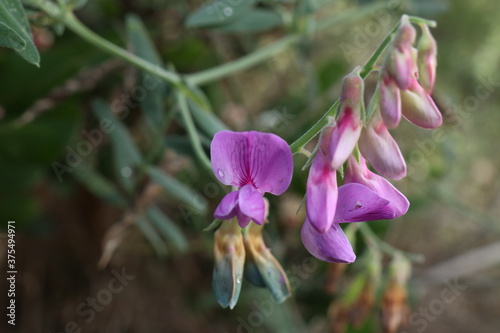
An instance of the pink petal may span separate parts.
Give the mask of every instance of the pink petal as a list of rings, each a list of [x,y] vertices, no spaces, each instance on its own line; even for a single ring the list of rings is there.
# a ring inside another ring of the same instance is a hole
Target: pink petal
[[[216,177],[221,183],[238,187],[242,186],[241,182],[247,178],[247,167],[249,164],[249,150],[247,136],[247,132],[242,132],[220,131],[215,134],[211,144],[211,159],[212,169]]]
[[[367,187],[391,203],[389,205],[393,212],[393,216],[389,218],[396,218],[405,214],[409,207],[409,202],[405,196],[400,192],[388,181],[384,178],[370,171],[366,165],[365,159],[361,155],[359,164],[352,156],[349,160],[345,175],[344,184],[353,183],[358,183]]]
[[[291,181],[293,169],[293,163],[291,151],[287,143],[282,139],[274,134],[251,131],[252,132],[241,132],[221,131],[216,133],[211,144],[211,158],[212,168],[217,179],[226,185],[241,187],[247,184],[251,184],[262,193],[267,192],[277,195],[282,194],[288,187]]]
[[[354,222],[361,222],[385,219],[390,219],[394,217],[394,212],[390,204],[390,202],[382,197],[377,193],[365,186],[357,183],[349,183],[339,187],[339,197],[337,205],[337,208],[334,219],[335,223]]]
[[[310,253],[317,258],[324,261],[336,263],[350,263],[354,262],[356,258],[351,245],[347,237],[339,225],[335,223],[332,226],[326,233],[319,233],[311,224],[308,219],[306,219],[301,230],[301,236],[303,244]]]
[[[255,189],[252,185],[245,185],[238,191],[239,193],[238,203],[241,214],[247,216],[257,224],[262,224],[264,220],[265,216],[265,205],[264,200],[261,193]]]
[[[331,165],[333,169],[339,169],[345,162],[354,149],[361,133],[362,125],[359,113],[350,108],[345,108],[341,114],[336,125],[333,129],[331,136],[330,154],[331,158]]]
[[[383,75],[379,83],[380,90],[379,101],[380,111],[384,122],[387,128],[393,128],[397,127],[400,121],[401,117],[401,102],[400,91],[395,82],[387,75]]]
[[[310,169],[307,183],[306,204],[306,209],[307,215],[312,225],[318,232],[323,233],[330,228],[333,222],[337,200],[337,188],[336,171],[332,169],[329,162],[324,154],[319,150]]]
[[[375,112],[367,127],[362,130],[359,142],[359,148],[361,153],[373,167],[380,174],[391,179],[398,180],[402,178],[406,175],[406,163],[397,144],[390,134],[382,120],[379,112]]]
[[[268,192],[275,195],[281,195],[289,186],[292,178],[293,168],[293,160],[290,148],[286,142],[278,136],[270,133],[265,133],[252,131],[248,132],[249,148],[250,153],[248,169],[255,186],[261,193]]]
[[[236,215],[236,211],[238,202],[238,195],[239,195],[238,191],[234,191],[227,194],[221,201],[217,207],[214,213],[214,217],[217,219],[226,220],[230,219]]]

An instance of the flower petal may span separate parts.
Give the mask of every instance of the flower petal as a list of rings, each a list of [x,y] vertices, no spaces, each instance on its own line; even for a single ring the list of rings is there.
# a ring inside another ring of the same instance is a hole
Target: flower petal
[[[339,187],[339,197],[337,205],[337,209],[335,214],[334,223],[353,222],[362,222],[383,219],[391,219],[395,215],[389,201],[385,199],[375,192],[367,187],[357,183],[349,183]]]
[[[313,226],[318,232],[323,233],[327,231],[331,226],[334,220],[335,210],[337,203],[337,188],[336,171],[332,169],[329,162],[324,154],[319,150],[311,166],[307,182],[306,203],[306,210],[308,218]]]
[[[240,213],[246,216],[258,224],[262,224],[265,218],[265,214],[266,210],[264,200],[261,193],[255,189],[252,185],[245,185],[238,191],[239,193],[238,204]]]
[[[389,206],[392,210],[392,216],[387,218],[396,218],[405,214],[409,207],[409,202],[405,196],[399,191],[388,181],[384,178],[370,171],[366,165],[366,161],[361,155],[359,163],[352,156],[349,160],[345,175],[344,184],[353,183],[358,183],[367,187],[382,197],[390,202]]]
[[[380,86],[380,95],[379,99],[380,111],[384,122],[387,128],[393,128],[397,127],[400,121],[401,117],[401,102],[400,91],[395,82],[387,75],[383,75],[381,80],[379,84]]]
[[[233,218],[232,217],[236,216],[237,212],[236,213],[238,201],[238,191],[232,191],[225,196],[221,201],[217,207],[214,213],[214,217],[217,219],[226,220]]]
[[[351,245],[347,237],[339,225],[335,223],[332,226],[326,233],[319,233],[311,224],[307,218],[306,219],[301,230],[301,237],[304,245],[309,252],[318,259],[329,262],[338,263],[350,263],[354,262],[356,258]]]
[[[268,192],[275,195],[281,195],[289,186],[292,178],[293,166],[293,160],[290,148],[286,142],[278,136],[270,133],[265,133],[252,131],[248,133],[249,151],[250,155],[248,161],[249,161],[248,168],[252,180],[254,185],[261,193]]]
[[[241,181],[247,179],[247,167],[249,163],[249,156],[250,158],[247,136],[247,132],[233,132],[225,130],[216,133],[211,143],[211,159],[212,169],[217,179],[222,183],[226,185],[232,185],[237,187],[241,187]]]
[[[367,127],[362,130],[359,142],[359,148],[362,155],[366,158],[376,171],[382,175],[391,179],[398,180],[402,178],[406,175],[406,163],[397,144],[390,134],[382,120],[379,112],[376,111]]]

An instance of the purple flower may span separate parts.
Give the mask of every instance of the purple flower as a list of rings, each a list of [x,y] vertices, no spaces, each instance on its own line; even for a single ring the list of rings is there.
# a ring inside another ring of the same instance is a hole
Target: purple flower
[[[321,139],[321,143],[310,169],[307,182],[306,197],[306,210],[307,216],[313,227],[320,233],[324,233],[331,227],[335,213],[335,209],[337,202],[337,185],[336,170],[331,166],[331,161],[325,153],[323,147],[327,143],[324,141],[330,141],[330,137],[328,134],[332,129],[327,127],[323,132]]]
[[[291,151],[287,143],[282,139],[274,134],[251,131],[247,132],[240,132],[223,131],[216,133],[211,144],[211,158],[212,168],[217,179],[223,184],[233,186],[238,189],[231,192],[224,197],[214,212],[214,218],[225,220],[237,217],[240,227],[246,227],[251,220],[258,224],[262,224],[265,218],[265,206],[263,195],[267,192],[276,195],[282,194],[290,185],[293,169],[293,164]]]
[[[305,220],[301,233],[302,240],[307,250],[317,258],[328,262],[345,263],[352,263],[356,257],[347,237],[338,223],[369,221],[383,219],[393,219],[405,214],[409,206],[408,200],[384,178],[371,172],[367,167],[365,161],[361,156],[359,165],[352,155],[348,161],[344,185],[338,188],[338,196],[333,221],[330,228],[324,233],[318,232],[309,219]],[[325,210],[329,207],[321,207]]]

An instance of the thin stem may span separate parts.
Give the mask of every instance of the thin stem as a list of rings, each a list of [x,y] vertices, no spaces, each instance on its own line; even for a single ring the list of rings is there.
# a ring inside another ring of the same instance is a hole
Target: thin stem
[[[337,100],[315,124],[305,133],[298,139],[290,145],[293,154],[298,152],[311,140],[320,132],[327,123],[327,118],[330,116],[334,116],[339,105],[341,100]],[[387,35],[379,46],[371,56],[363,67],[359,75],[364,79],[370,74],[381,55],[386,49],[392,39],[393,34],[399,26],[399,22]]]
[[[76,18],[72,12],[67,12],[62,18],[63,23],[71,30],[83,39],[97,47],[147,72],[164,80],[178,86],[181,85],[181,77],[175,73],[170,72],[141,58],[126,50],[115,45],[107,40],[96,34],[84,25]]]
[[[424,261],[424,256],[420,254],[412,253],[403,251],[396,248],[381,240],[371,229],[366,223],[361,223],[359,229],[363,235],[367,243],[385,253],[392,256],[400,254],[405,257],[409,260],[415,262],[419,262],[419,263]]]
[[[185,96],[182,93],[178,92],[176,93],[180,111],[184,121],[185,125],[187,131],[194,151],[202,163],[205,168],[211,172],[211,163],[204,150],[201,143],[200,138],[197,131],[192,118]]]
[[[301,41],[302,36],[297,33],[282,38],[270,44],[236,60],[196,73],[190,74],[185,76],[187,82],[197,85],[201,85],[224,77],[239,71],[247,69],[270,58],[276,54]],[[359,18],[376,10],[386,6],[386,4],[380,3],[367,5],[360,9],[356,8],[345,12],[333,18],[326,19],[319,21],[316,25],[316,31],[322,30],[326,28],[345,23],[351,20]]]
[[[270,58],[280,52],[299,41],[300,37],[297,35],[290,35],[276,41],[269,45],[259,49],[254,52],[235,60],[222,65],[211,68],[197,73],[191,74],[185,76],[187,81],[188,82],[195,85],[200,85],[208,83],[227,76],[234,73],[251,67]]]

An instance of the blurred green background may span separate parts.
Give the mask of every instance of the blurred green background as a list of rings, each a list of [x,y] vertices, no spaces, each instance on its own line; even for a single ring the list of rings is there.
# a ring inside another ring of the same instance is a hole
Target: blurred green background
[[[269,292],[244,283],[238,304],[233,311],[220,309],[211,289],[213,233],[202,231],[212,220],[211,214],[225,191],[203,167],[191,145],[173,88],[98,49],[67,30],[59,36],[51,21],[31,11],[35,44],[42,55],[39,69],[8,49],[0,48],[0,223],[5,234],[7,221],[16,220],[17,312],[15,328],[2,321],[2,332],[153,332],[335,332],[330,304],[337,296],[324,292],[329,266],[312,258],[299,241],[303,212],[295,214],[304,194],[307,173],[300,170],[306,158],[296,155],[293,186],[281,198],[271,197],[270,225],[266,228],[266,242],[287,272],[295,295],[282,305],[271,304]],[[164,64],[182,74],[199,72],[239,58],[295,31],[312,31],[320,19],[341,18],[336,24],[303,37],[300,42],[253,67],[201,86],[217,117],[230,129],[272,131],[291,143],[316,122],[339,96],[341,78],[367,60],[403,12],[436,20],[439,26],[432,30],[439,46],[436,88],[433,97],[444,116],[444,126],[433,133],[405,123],[392,132],[407,159],[409,176],[395,184],[412,202],[408,214],[397,220],[369,223],[393,247],[425,255],[425,262],[415,264],[409,286],[410,311],[403,316],[408,325],[399,332],[498,332],[500,325],[500,195],[498,146],[500,115],[496,110],[500,99],[500,3],[492,0],[404,1],[257,1],[251,7],[257,14],[242,13],[238,19],[222,24],[207,24],[193,14],[205,3],[200,0],[92,0],[75,12],[82,22],[99,35],[159,65]],[[203,147],[207,152],[212,133],[220,124],[191,102],[190,106]],[[91,310],[87,298],[102,296],[112,278],[124,271],[131,277],[106,305]],[[345,332],[381,332],[380,294],[361,327],[345,326]],[[450,282],[465,286],[441,309],[436,305]],[[338,288],[347,288],[359,268],[349,267]],[[0,266],[6,272],[7,237],[2,234]],[[7,280],[1,279],[2,305],[7,306]],[[434,313],[429,319],[419,311],[424,307]],[[109,137],[102,129],[106,126],[115,126]],[[118,107],[120,120],[109,116]],[[114,119],[112,124],[101,125],[105,117]],[[363,253],[364,246],[359,238],[357,253]],[[100,143],[89,146],[80,142],[93,140]],[[367,90],[373,89],[374,80],[368,79]],[[77,166],[64,169],[69,162]]]

